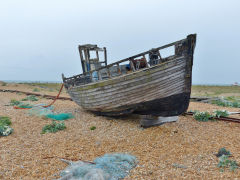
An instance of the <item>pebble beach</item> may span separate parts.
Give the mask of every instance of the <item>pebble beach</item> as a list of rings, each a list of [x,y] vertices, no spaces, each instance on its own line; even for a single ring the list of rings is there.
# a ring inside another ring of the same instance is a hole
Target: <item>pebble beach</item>
[[[139,124],[139,119],[137,115],[126,116],[119,118],[97,116],[83,110],[72,101],[64,100],[57,100],[54,105],[54,112],[68,112],[74,115],[73,119],[65,120],[66,129],[55,133],[40,134],[44,125],[51,123],[50,119],[28,115],[28,110],[15,109],[8,104],[12,99],[21,100],[27,95],[16,93],[0,92],[0,116],[7,116],[11,118],[12,123],[11,127],[15,130],[12,134],[8,136],[0,137],[0,179],[58,179],[61,171],[68,165],[61,161],[61,158],[75,161],[79,160],[90,161],[106,153],[123,152],[129,153],[137,157],[138,164],[125,179],[127,180],[138,179],[148,180],[169,179],[240,179],[240,169],[233,172],[227,169],[222,173],[217,166],[219,160],[215,155],[220,148],[225,147],[230,151],[237,162],[240,162],[240,133],[239,135],[240,123],[218,121],[198,122],[191,116],[179,116],[178,122],[166,123],[160,126],[143,129]],[[225,108],[209,104],[194,102],[190,102],[189,110],[209,111],[226,109],[226,110],[235,112],[240,110],[236,108]],[[23,84],[19,85],[11,84],[7,86],[0,86],[1,89],[16,89],[28,92],[32,92],[32,87]],[[33,103],[49,103],[53,101],[41,97],[39,101]],[[57,95],[57,91],[51,92],[43,89],[40,93],[53,95]],[[61,96],[68,97],[65,91]],[[235,115],[231,117],[240,118],[240,115]],[[97,128],[94,130],[89,129],[93,126]]]

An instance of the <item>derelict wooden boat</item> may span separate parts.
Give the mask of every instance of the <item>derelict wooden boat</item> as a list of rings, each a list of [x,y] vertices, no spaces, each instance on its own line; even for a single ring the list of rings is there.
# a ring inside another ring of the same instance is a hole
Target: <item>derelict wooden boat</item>
[[[196,34],[191,34],[184,39],[135,55],[111,64],[107,65],[107,57],[106,48],[100,48],[95,45],[85,45],[79,46],[79,49],[83,72],[82,74],[67,78],[63,77],[64,86],[73,100],[84,109],[102,115],[119,115],[131,113],[135,113],[143,115],[166,116],[176,116],[182,114],[187,110],[189,103],[191,89],[192,73],[193,57],[196,40]],[[163,58],[161,55],[161,50],[172,46],[176,54]],[[100,62],[99,57],[100,52],[104,52],[104,60]],[[91,58],[94,54],[95,58]]]

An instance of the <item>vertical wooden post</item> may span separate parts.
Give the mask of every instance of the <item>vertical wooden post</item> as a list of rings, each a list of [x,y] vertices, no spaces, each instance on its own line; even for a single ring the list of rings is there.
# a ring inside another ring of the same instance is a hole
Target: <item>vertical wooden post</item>
[[[96,52],[96,56],[98,60],[99,63],[99,54],[97,49]]]
[[[88,48],[87,51],[88,59],[89,61],[91,57],[90,56],[90,52]]]
[[[157,53],[158,51],[158,55],[160,59],[161,61],[162,59],[162,58],[160,54],[160,51],[158,49]]]
[[[149,68],[148,62],[147,61],[145,55],[143,55],[143,58],[146,64],[147,68]]]
[[[65,83],[65,79],[66,79],[63,73],[62,74],[62,78],[64,83]]]
[[[130,60],[130,65],[132,70],[135,71],[136,70],[133,63],[131,59]]]
[[[90,72],[91,81],[93,82],[93,79],[92,72]]]
[[[79,45],[78,49],[79,49],[80,58],[82,66],[83,73],[86,72],[86,69],[83,56],[82,49]]]
[[[102,80],[101,72],[100,71],[102,70],[99,70],[97,71],[98,75],[98,80]]]
[[[122,75],[120,74],[122,74],[119,63],[117,63],[118,69],[118,74]]]
[[[88,70],[87,65],[88,63],[90,68],[89,69],[90,72],[91,69],[89,60],[88,51],[87,49],[84,49],[85,60],[86,68],[86,73]]]
[[[105,66],[107,66],[107,52],[106,47],[102,48],[104,49],[104,54]]]
[[[107,67],[107,72],[110,79],[111,77],[111,73],[109,68],[111,67]]]

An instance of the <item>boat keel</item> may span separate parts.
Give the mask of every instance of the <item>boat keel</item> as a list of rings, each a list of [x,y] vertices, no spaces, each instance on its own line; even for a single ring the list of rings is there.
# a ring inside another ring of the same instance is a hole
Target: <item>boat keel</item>
[[[152,127],[153,126],[157,126],[161,125],[165,123],[174,122],[178,121],[178,116],[174,116],[164,117],[160,116],[146,115],[140,115],[140,125],[144,128]]]

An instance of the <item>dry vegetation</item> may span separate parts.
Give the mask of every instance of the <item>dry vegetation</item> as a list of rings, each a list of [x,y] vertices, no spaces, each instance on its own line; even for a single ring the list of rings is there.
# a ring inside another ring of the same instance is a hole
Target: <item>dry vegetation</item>
[[[209,86],[199,85],[196,85],[192,86],[192,96],[204,96],[217,97],[221,96],[225,97],[234,96],[240,98],[240,86]]]
[[[164,179],[240,179],[240,168],[232,172],[228,170],[220,172],[218,166],[218,159],[215,155],[220,148],[224,147],[230,151],[238,163],[240,163],[240,138],[239,134],[240,124],[223,122],[217,121],[199,122],[195,120],[190,116],[180,116],[179,122],[165,124],[161,126],[145,129],[139,128],[139,119],[135,116],[130,116],[118,119],[101,117],[85,112],[73,102],[59,100],[54,104],[56,112],[69,112],[74,114],[76,118],[65,121],[66,129],[55,133],[51,133],[41,134],[42,127],[51,123],[51,120],[45,119],[39,117],[29,116],[26,110],[17,110],[8,105],[11,99],[21,100],[27,96],[21,94],[0,92],[0,116],[7,116],[11,118],[12,124],[14,131],[10,136],[0,137],[0,179],[51,179],[58,178],[59,172],[65,168],[68,164],[63,163],[59,158],[91,161],[97,157],[112,152],[126,152],[130,153],[138,158],[139,162],[138,166],[132,170],[129,176],[124,179],[135,179],[154,180]],[[55,85],[47,86],[40,84],[8,84],[4,86],[0,85],[0,89],[16,89],[24,91],[31,91],[35,88],[40,89],[39,93],[55,95],[60,85]],[[221,90],[220,95],[225,94],[240,96],[237,86],[228,91],[218,87],[210,88],[193,86],[193,93],[204,94],[206,92],[211,95]],[[225,109],[231,111],[240,111],[236,108],[225,108],[214,105],[201,103],[195,103],[191,102],[189,109],[203,111],[212,111],[218,109]],[[37,103],[48,103],[52,100],[40,99]],[[51,93],[50,88],[56,89]],[[68,96],[64,91],[63,96]],[[234,116],[240,118],[240,114]],[[58,158],[48,158],[53,156]]]

